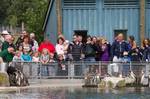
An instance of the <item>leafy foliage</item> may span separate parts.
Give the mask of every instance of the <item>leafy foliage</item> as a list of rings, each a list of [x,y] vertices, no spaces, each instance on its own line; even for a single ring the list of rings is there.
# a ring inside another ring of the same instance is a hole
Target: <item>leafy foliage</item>
[[[38,42],[39,40],[40,42],[43,38],[42,29],[42,25],[44,21],[44,19],[48,4],[49,0],[1,0],[0,7],[0,24],[11,25],[14,27],[16,26],[20,26],[21,28],[21,23],[23,22],[25,23],[25,27],[28,32],[31,33],[29,32],[34,32],[36,34]]]

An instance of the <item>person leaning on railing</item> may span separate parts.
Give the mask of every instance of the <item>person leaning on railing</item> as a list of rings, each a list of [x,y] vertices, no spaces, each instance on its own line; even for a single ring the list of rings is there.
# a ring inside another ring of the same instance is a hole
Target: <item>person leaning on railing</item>
[[[147,37],[147,39],[144,39],[143,42],[142,49],[143,57],[143,61],[150,61],[150,41]]]
[[[80,61],[81,60],[82,50],[83,45],[82,42],[80,42],[77,35],[73,35],[73,41],[69,44],[68,49],[67,53],[68,51],[68,56],[70,60],[76,61]]]
[[[11,62],[14,56],[15,51],[15,47],[13,43],[13,37],[10,35],[6,35],[5,40],[2,45],[2,48],[0,54],[0,58],[1,56],[3,60],[6,64],[7,63]]]
[[[6,64],[7,63],[8,63],[12,61],[14,56],[15,49],[12,47],[10,47],[0,52],[0,56]]]
[[[121,61],[122,58],[124,53],[129,51],[129,46],[128,48],[129,45],[128,44],[124,39],[124,37],[122,33],[118,34],[115,40],[112,45],[111,50],[112,60],[116,59],[115,60],[117,59],[117,60]]]
[[[95,60],[96,48],[93,43],[92,40],[91,36],[89,36],[88,35],[86,44],[84,44],[82,52],[85,56],[85,60],[84,58],[85,61],[90,61],[94,62]]]

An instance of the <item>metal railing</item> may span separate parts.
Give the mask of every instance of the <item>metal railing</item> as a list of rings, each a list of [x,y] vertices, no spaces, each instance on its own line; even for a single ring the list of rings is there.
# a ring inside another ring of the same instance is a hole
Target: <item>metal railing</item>
[[[115,63],[113,62],[100,62],[102,61],[96,62],[90,62],[80,61],[76,62],[66,61],[64,62],[57,62],[45,64],[43,64],[39,62],[38,63],[32,62],[13,62],[12,65],[13,66],[22,71],[28,78],[33,79],[53,79],[57,78],[62,79],[60,78],[71,79],[78,78],[82,79],[83,78],[89,73],[93,73],[95,75],[99,75],[100,77],[109,76],[107,75],[113,76],[117,76],[121,74],[122,76],[126,76],[129,75],[130,71],[133,71],[137,77],[142,75],[143,73],[147,76],[150,75],[150,62],[126,62],[128,63],[122,62]]]

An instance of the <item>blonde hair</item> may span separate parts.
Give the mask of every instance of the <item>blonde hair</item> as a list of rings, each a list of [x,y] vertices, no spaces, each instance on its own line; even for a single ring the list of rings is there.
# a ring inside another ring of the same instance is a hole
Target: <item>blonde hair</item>
[[[47,52],[48,55],[49,53],[48,49],[44,48],[42,51],[42,54],[44,54],[44,52]]]

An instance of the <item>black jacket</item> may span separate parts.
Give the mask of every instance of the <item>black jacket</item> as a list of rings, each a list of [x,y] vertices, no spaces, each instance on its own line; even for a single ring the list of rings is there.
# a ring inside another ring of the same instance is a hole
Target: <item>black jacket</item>
[[[79,61],[80,60],[83,47],[83,44],[82,43],[76,44],[75,42],[71,42],[68,47],[68,54],[71,54],[74,61]]]

